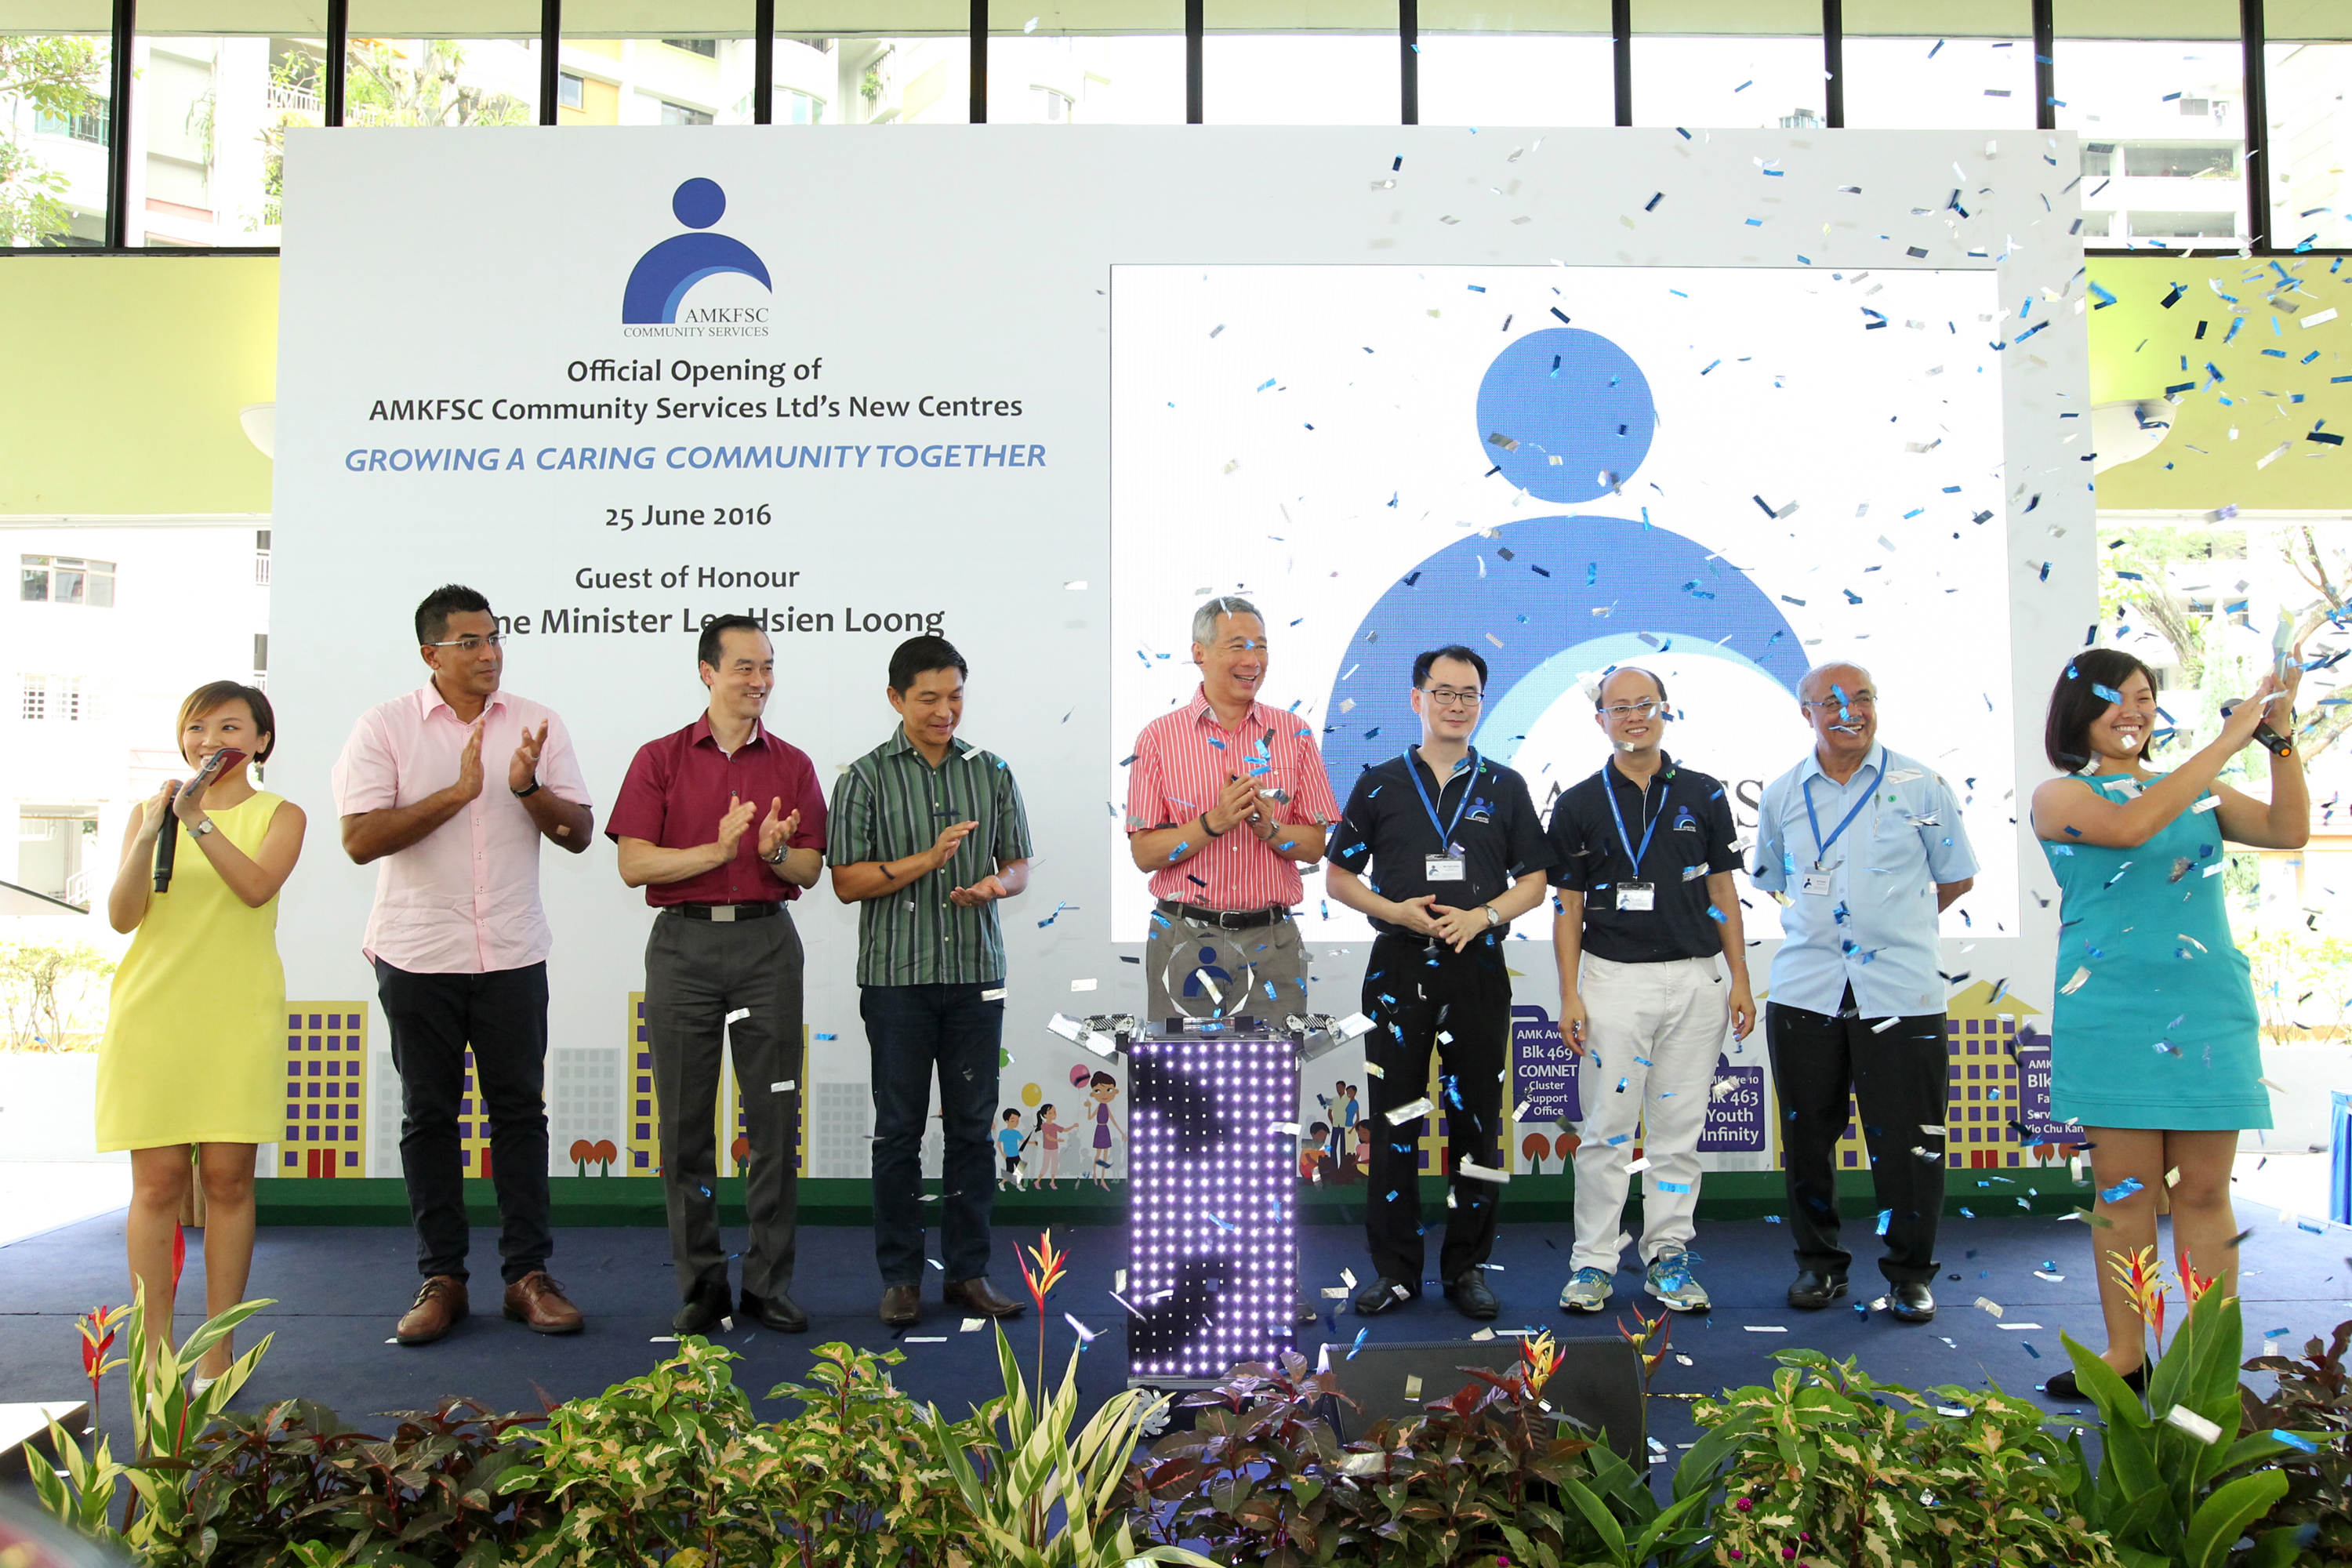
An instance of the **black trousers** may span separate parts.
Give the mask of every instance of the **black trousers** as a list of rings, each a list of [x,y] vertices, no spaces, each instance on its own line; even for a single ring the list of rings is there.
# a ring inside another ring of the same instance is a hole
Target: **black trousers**
[[[493,1181],[501,1218],[501,1275],[509,1285],[545,1267],[551,1251],[548,1173],[548,1128],[543,1094],[548,988],[545,963],[485,973],[424,973],[403,971],[378,958],[379,995],[404,1102],[400,1153],[416,1234],[419,1273],[466,1279],[469,1235],[462,1189],[460,1121],[487,1120]],[[467,1084],[464,1058],[471,1046],[477,1082]]]
[[[1441,1080],[1433,1113],[1445,1122],[1446,1152],[1442,1167],[1452,1176],[1439,1277],[1450,1282],[1488,1259],[1495,1237],[1497,1184],[1459,1174],[1454,1168],[1465,1158],[1488,1170],[1501,1170],[1502,1076],[1508,1056],[1511,995],[1509,979],[1498,942],[1482,937],[1461,952],[1421,938],[1383,934],[1375,940],[1368,961],[1362,1006],[1376,1026],[1365,1038],[1370,1152],[1367,1215],[1368,1245],[1378,1274],[1412,1286],[1421,1284],[1425,1255],[1422,1237],[1419,1140],[1428,1124],[1424,1117],[1391,1126],[1386,1112],[1427,1096],[1432,1048],[1438,1049]]]
[[[998,1118],[999,1060],[1004,1008],[1002,980],[990,984],[942,984],[860,987],[860,1009],[867,1031],[876,1129],[872,1152],[877,1258],[885,1286],[921,1285],[925,1263],[920,1158],[935,1075],[939,1085],[944,1141],[942,1197],[938,1216],[945,1281],[961,1282],[987,1275],[991,1253],[991,1216],[1001,1153],[989,1136]]]
[[[1850,986],[1835,1016],[1769,1002],[1766,1011],[1767,1037],[1780,1112],[1789,1224],[1800,1268],[1844,1274],[1852,1258],[1839,1244],[1840,1225],[1833,1164],[1835,1147],[1849,1123],[1849,1092],[1861,1120],[1879,1211],[1886,1212],[1885,1253],[1878,1266],[1891,1283],[1928,1282],[1938,1272],[1934,1246],[1945,1193],[1945,1137],[1921,1129],[1946,1123],[1948,1066],[1946,1014],[1904,1016],[1881,1032],[1873,1026],[1885,1022],[1858,1016]]]
[[[683,1300],[701,1285],[726,1289],[729,1257],[722,1241],[716,1202],[717,1110],[723,1047],[731,1052],[749,1154],[744,1190],[751,1240],[741,1268],[741,1289],[765,1298],[785,1293],[793,1278],[796,1237],[797,1154],[793,1134],[803,1098],[803,948],[788,910],[766,919],[729,922],[698,921],[664,912],[654,920],[646,952],[645,1012],[661,1131],[667,1215],[677,1286]],[[726,1016],[739,1008],[749,1013],[730,1026]]]

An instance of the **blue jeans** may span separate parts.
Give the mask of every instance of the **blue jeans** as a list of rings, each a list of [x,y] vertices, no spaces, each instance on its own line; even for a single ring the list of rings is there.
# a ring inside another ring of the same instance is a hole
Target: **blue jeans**
[[[921,1285],[925,1266],[920,1160],[934,1072],[940,1086],[944,1140],[943,1181],[940,1219],[945,1280],[962,1281],[985,1276],[991,1253],[990,1223],[996,1181],[996,1158],[989,1136],[995,1120],[1003,1004],[1001,995],[982,1001],[982,991],[1002,991],[1002,980],[986,983],[861,987],[860,1010],[869,1039],[871,1088],[876,1115],[872,1159],[877,1258],[885,1286]]]

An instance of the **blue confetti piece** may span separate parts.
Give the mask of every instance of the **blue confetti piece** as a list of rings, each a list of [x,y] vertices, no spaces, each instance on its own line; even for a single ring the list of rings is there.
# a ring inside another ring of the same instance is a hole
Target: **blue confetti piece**
[[[2120,692],[2115,689],[2094,681],[2093,688],[2095,695],[2110,703],[2120,704],[2123,700]]]
[[[828,1041],[836,1040],[837,1035],[830,1033],[816,1033],[814,1038],[818,1040]]]
[[[2307,1455],[2315,1454],[2317,1450],[2316,1444],[2298,1434],[2282,1429],[2273,1428],[2264,1435],[2273,1440]]]
[[[1362,1347],[1369,1336],[1369,1328],[1360,1329],[1345,1359],[1352,1360]]]
[[[2127,1177],[2112,1186],[2099,1190],[2099,1196],[2102,1202],[2113,1204],[2143,1190],[2145,1185],[2137,1177]]]
[[[2030,1356],[2036,1360],[2042,1359],[2041,1353],[2032,1342],[2020,1341],[2021,1344]]]

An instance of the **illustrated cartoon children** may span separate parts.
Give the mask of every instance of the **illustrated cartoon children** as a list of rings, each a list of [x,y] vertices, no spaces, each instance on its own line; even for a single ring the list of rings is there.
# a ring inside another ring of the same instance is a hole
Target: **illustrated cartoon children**
[[[1094,1136],[1092,1145],[1095,1152],[1093,1176],[1098,1186],[1107,1187],[1113,1131],[1125,1137],[1124,1130],[1111,1113],[1110,1103],[1118,1091],[1116,1079],[1107,1071],[1096,1070],[1090,1079],[1089,1096],[1093,1103]]]
[[[1328,1124],[1319,1121],[1311,1124],[1300,1148],[1298,1174],[1300,1179],[1321,1184],[1331,1166],[1330,1157],[1326,1144],[1331,1131]]]
[[[1021,1158],[1025,1141],[1020,1128],[1022,1114],[1017,1109],[1006,1109],[1003,1114],[1003,1124],[995,1136],[1003,1155],[1003,1168],[999,1180],[1000,1188],[1009,1185],[1018,1186],[1026,1173]]]
[[[1040,1106],[1037,1114],[1038,1119],[1034,1135],[1042,1144],[1041,1165],[1036,1178],[1058,1191],[1058,1163],[1063,1136],[1076,1130],[1076,1124],[1060,1124],[1055,1121],[1055,1106],[1048,1102]]]

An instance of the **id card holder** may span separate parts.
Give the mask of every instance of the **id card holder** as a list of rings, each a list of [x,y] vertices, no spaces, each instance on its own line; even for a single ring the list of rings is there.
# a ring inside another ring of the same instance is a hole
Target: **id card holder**
[[[1621,882],[1616,885],[1616,908],[1622,911],[1652,911],[1654,908],[1655,889],[1653,884],[1646,882]]]
[[[1425,879],[1432,882],[1461,882],[1466,880],[1466,862],[1464,858],[1453,856],[1437,855],[1425,857]]]
[[[1807,895],[1828,896],[1832,893],[1832,876],[1828,871],[1817,870],[1801,873],[1800,879],[1800,890]]]

